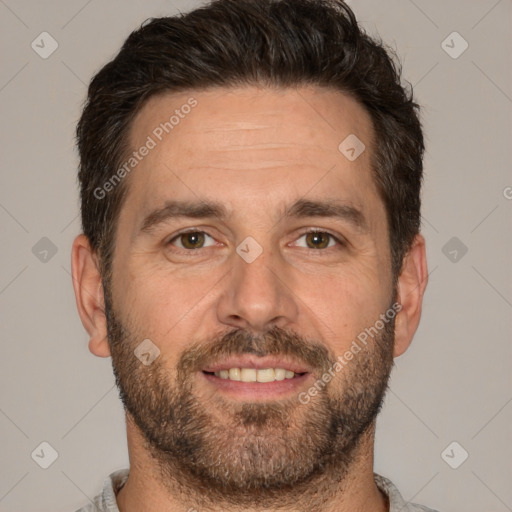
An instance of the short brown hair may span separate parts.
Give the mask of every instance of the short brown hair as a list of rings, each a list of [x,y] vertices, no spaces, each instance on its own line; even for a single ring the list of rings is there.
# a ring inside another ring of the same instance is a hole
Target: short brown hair
[[[126,192],[126,183],[122,182],[100,200],[94,192],[114,174],[128,151],[128,132],[135,115],[152,95],[166,91],[175,92],[212,87],[258,85],[284,88],[305,85],[326,86],[350,95],[366,109],[371,117],[376,138],[372,161],[376,185],[387,210],[393,277],[398,278],[404,257],[420,227],[420,191],[422,179],[424,145],[418,106],[413,100],[412,87],[406,88],[400,84],[401,67],[393,51],[365,33],[359,26],[351,9],[342,0],[215,0],[209,4],[185,14],[148,20],[128,37],[117,56],[97,73],[90,83],[87,101],[77,127],[77,137],[80,159],[81,210],[83,231],[100,258],[106,276],[110,272],[117,222]]]

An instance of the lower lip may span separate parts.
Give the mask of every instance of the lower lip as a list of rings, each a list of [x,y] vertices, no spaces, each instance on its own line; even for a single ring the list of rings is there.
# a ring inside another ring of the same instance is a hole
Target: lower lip
[[[255,382],[244,382],[221,378],[209,373],[201,372],[205,380],[222,392],[236,398],[253,399],[262,399],[282,397],[292,394],[297,394],[304,390],[311,374],[306,373],[290,379],[263,383]]]

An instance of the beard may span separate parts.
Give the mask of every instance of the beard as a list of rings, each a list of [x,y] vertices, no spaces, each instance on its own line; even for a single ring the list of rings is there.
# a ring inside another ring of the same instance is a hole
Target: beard
[[[289,355],[313,368],[315,377],[320,378],[333,368],[337,356],[324,345],[275,327],[258,337],[240,328],[205,341],[192,343],[181,354],[173,368],[168,365],[163,353],[147,367],[134,355],[134,350],[145,337],[136,326],[131,327],[114,312],[107,288],[105,302],[108,336],[114,374],[124,408],[141,435],[146,451],[154,462],[160,481],[170,494],[178,493],[188,497],[188,503],[203,509],[218,507],[220,503],[234,507],[274,507],[297,506],[299,498],[313,492],[317,496],[308,503],[314,510],[345,478],[358,456],[358,449],[364,439],[373,443],[372,433],[376,417],[381,409],[393,363],[394,317],[329,381],[317,387],[318,393],[305,404],[297,396],[258,402],[245,402],[227,399],[219,392],[207,397],[207,386],[197,386],[201,370],[224,356],[248,354],[263,355]]]

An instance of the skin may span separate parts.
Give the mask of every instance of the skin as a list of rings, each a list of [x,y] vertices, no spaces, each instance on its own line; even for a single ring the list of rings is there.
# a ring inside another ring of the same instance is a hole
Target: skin
[[[388,307],[392,289],[389,237],[385,208],[378,194],[369,164],[374,135],[370,116],[356,101],[339,92],[318,87],[278,90],[247,87],[159,95],[150,99],[136,116],[129,137],[134,150],[144,144],[151,131],[192,96],[199,104],[143,159],[127,178],[128,194],[118,222],[112,271],[112,299],[117,313],[158,346],[161,360],[169,370],[175,368],[181,354],[194,342],[206,342],[216,335],[238,327],[261,335],[274,325],[320,342],[334,355],[344,354],[358,334],[373,324]],[[117,498],[121,512],[141,511],[188,510],[191,502],[176,492],[173,496],[159,479],[156,466],[133,419],[127,413],[127,429],[131,474]],[[89,350],[99,357],[110,357],[102,284],[98,260],[84,235],[76,237],[72,251],[73,280],[79,316],[90,337]],[[409,346],[420,321],[422,301],[428,278],[424,238],[419,234],[405,258],[397,286],[397,301],[403,306],[395,319],[394,358],[402,354]],[[386,511],[388,506],[373,480],[374,425],[360,440],[353,465],[342,492],[333,486],[329,500],[321,511]],[[227,219],[182,219],[168,222],[141,236],[140,229],[144,216],[170,199],[206,199],[219,201],[231,212]],[[363,233],[346,221],[331,218],[281,219],[282,208],[300,198],[342,200],[363,211],[369,230]],[[171,246],[168,242],[181,230],[193,227],[208,234],[204,248],[194,250],[196,256],[187,258],[179,238]],[[331,240],[327,249],[311,249],[303,233],[312,227],[347,241],[344,247]],[[352,163],[337,148],[349,134],[356,134],[367,149]],[[248,265],[236,252],[236,247],[249,235],[264,249],[256,260]],[[213,408],[212,389],[198,375],[193,384],[205,407]],[[219,416],[229,429],[229,415]],[[264,509],[243,507],[250,512]],[[312,380],[303,384],[306,391]],[[223,505],[214,510],[229,510]]]

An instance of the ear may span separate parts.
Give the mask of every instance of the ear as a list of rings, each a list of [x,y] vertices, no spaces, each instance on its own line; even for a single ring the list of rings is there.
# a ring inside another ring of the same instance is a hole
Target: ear
[[[428,272],[426,258],[425,238],[419,233],[415,238],[410,249],[404,258],[401,271],[397,285],[398,291],[397,300],[401,304],[402,308],[395,318],[395,338],[394,357],[399,356],[405,352],[411,343],[420,321],[423,297],[428,281]]]
[[[72,248],[72,276],[77,308],[83,325],[90,337],[89,349],[95,356],[106,357],[111,356],[107,338],[107,327],[103,291],[103,286],[96,254],[94,253],[86,236],[82,234],[75,238]]]

